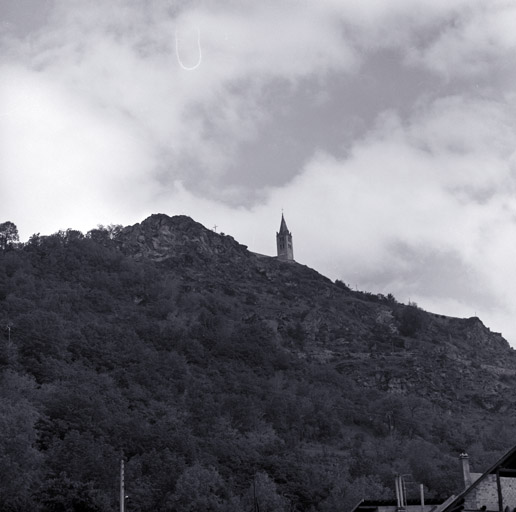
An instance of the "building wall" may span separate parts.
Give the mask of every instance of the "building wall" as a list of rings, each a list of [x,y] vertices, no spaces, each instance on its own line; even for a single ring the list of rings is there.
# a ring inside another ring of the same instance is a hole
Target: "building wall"
[[[277,234],[277,250],[278,258],[282,260],[293,260],[293,247],[292,236],[289,234]]]
[[[489,474],[486,478],[477,485],[478,486],[465,496],[465,509],[479,509],[484,505],[488,511],[495,511],[499,510],[497,482],[495,474]],[[500,482],[502,490],[503,508],[507,507],[516,508],[516,478],[501,477]]]
[[[429,512],[435,508],[435,504],[433,505],[426,505],[422,509],[421,505],[407,505],[404,510],[407,512]],[[396,512],[398,506],[378,506],[377,512]]]

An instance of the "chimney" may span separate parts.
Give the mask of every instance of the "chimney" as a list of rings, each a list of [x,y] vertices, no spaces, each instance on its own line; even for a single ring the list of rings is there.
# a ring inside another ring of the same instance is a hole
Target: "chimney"
[[[399,512],[405,511],[406,503],[406,496],[404,480],[402,475],[395,475],[395,486],[396,490],[397,506],[396,511]]]
[[[469,457],[467,453],[461,453],[459,457],[461,463],[464,485],[464,487],[467,488],[471,486],[471,478],[469,462]]]

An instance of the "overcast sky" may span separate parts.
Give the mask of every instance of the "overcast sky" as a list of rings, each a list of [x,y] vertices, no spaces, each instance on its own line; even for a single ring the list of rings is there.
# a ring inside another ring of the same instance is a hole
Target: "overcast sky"
[[[71,227],[85,232],[99,224],[133,224],[153,213],[186,214],[210,228],[230,234],[254,251],[273,255],[282,209],[294,238],[295,260],[359,289],[388,294],[439,313],[464,317],[477,316],[516,346],[516,2],[509,0],[210,0],[0,0],[0,221],[14,221],[24,241],[33,233],[48,234]]]

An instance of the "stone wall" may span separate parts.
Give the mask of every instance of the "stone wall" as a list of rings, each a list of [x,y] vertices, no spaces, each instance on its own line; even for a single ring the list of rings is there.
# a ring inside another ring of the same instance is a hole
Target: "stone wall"
[[[465,509],[474,510],[478,510],[485,506],[488,511],[499,511],[497,482],[495,474],[489,474],[486,478],[479,483],[476,488],[466,495],[465,500]],[[508,505],[511,509],[516,507],[516,478],[501,477],[500,481],[502,490],[503,504],[503,509]]]

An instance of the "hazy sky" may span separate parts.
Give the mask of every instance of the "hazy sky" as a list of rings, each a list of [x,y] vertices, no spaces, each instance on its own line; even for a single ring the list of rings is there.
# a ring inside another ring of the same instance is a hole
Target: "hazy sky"
[[[33,233],[47,234],[71,227],[85,232],[99,224],[134,224],[152,213],[186,214],[210,228],[214,225],[258,253],[274,254],[282,207],[293,235],[296,260],[360,289],[388,294],[439,313],[468,317],[475,315],[516,345],[516,7],[514,0],[209,0],[0,0],[0,221],[13,220],[25,241]]]

